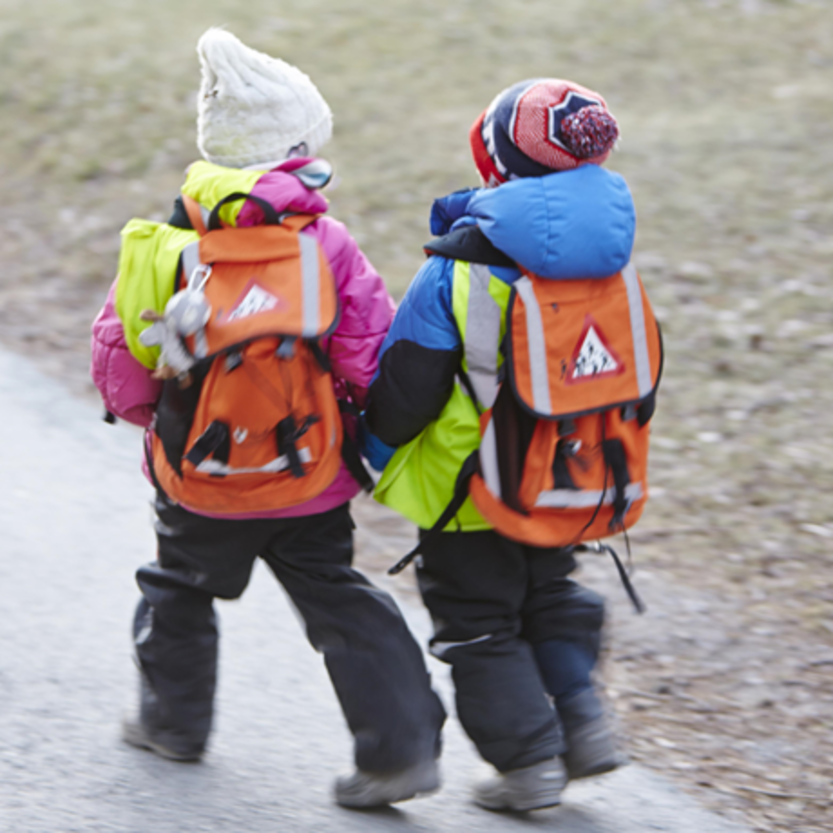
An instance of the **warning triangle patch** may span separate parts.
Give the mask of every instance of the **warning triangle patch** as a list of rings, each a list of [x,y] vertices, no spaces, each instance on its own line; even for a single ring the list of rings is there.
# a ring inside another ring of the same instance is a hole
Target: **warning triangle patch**
[[[279,298],[255,282],[251,281],[235,304],[225,316],[224,323],[229,323],[247,317],[272,310],[280,304]]]
[[[603,377],[617,375],[624,371],[624,365],[609,344],[602,331],[592,317],[588,315],[571,360],[568,375],[568,382],[576,382],[587,381]]]

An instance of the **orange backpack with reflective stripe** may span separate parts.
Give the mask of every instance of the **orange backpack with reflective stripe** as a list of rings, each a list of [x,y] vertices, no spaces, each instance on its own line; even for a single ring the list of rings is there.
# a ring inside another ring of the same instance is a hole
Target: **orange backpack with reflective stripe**
[[[481,441],[478,470],[472,475],[469,487],[474,504],[490,524],[507,537],[540,547],[567,546],[612,535],[635,524],[647,499],[647,466],[649,431],[662,364],[661,334],[636,269],[630,264],[622,272],[605,279],[546,280],[527,274],[515,283],[507,312],[506,377],[493,407],[481,416]]]
[[[607,537],[629,528],[638,520],[648,496],[647,477],[649,429],[663,362],[660,330],[636,269],[630,264],[619,273],[603,279],[547,280],[527,272],[514,283],[507,311],[500,384],[493,406],[480,413],[481,444],[460,469],[452,501],[419,545],[388,572],[398,573],[432,538],[445,529],[468,496],[485,519],[503,536],[536,547],[568,547]],[[634,604],[641,606],[616,555],[612,553]],[[463,372],[459,375],[479,412],[478,397],[471,382]]]
[[[210,311],[204,324],[182,340],[194,362],[188,372],[165,382],[156,415],[149,463],[158,485],[175,501],[193,509],[219,515],[263,512],[301,504],[318,495],[333,481],[341,465],[342,424],[328,363],[318,341],[335,329],[339,303],[330,267],[316,240],[302,229],[317,218],[300,215],[278,217],[267,203],[260,205],[273,224],[241,229],[221,227],[218,210],[223,203],[246,195],[234,194],[217,205],[206,223],[197,204],[184,197],[185,207],[200,239],[182,252],[179,286],[202,294]]]

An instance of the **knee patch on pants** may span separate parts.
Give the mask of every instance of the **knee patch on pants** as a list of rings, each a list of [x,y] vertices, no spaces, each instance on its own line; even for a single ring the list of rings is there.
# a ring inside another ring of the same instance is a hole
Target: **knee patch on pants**
[[[546,594],[534,600],[524,614],[523,637],[533,644],[554,639],[577,643],[592,655],[594,659],[598,657],[605,612],[605,602],[601,595],[568,579],[564,579],[553,583]]]

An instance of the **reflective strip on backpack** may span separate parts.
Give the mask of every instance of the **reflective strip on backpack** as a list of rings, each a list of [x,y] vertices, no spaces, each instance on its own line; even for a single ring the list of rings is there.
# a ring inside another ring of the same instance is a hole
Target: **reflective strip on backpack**
[[[526,316],[528,347],[534,411],[543,414],[552,414],[545,338],[541,311],[530,279],[525,276],[515,282],[514,286],[523,302]]]
[[[303,233],[299,233],[298,237],[300,249],[302,274],[302,306],[303,312],[302,337],[313,338],[319,335],[320,317],[320,285],[319,262],[319,248],[315,239]]]
[[[277,473],[289,469],[290,463],[287,455],[281,455],[263,466],[257,467],[234,468],[223,462],[210,458],[205,459],[196,467],[196,471],[207,474],[228,476],[235,475],[265,473]],[[305,447],[298,450],[298,455],[301,463],[309,463],[313,459],[309,448]]]
[[[490,419],[482,439],[479,452],[480,462],[483,479],[490,492],[499,499],[502,495],[497,450],[494,420]]]
[[[535,503],[535,508],[559,508],[582,509],[592,508],[600,505],[611,505],[616,497],[616,488],[612,487],[603,494],[600,490],[585,490],[557,489],[540,493]],[[641,482],[628,484],[625,489],[625,496],[629,503],[643,497],[644,492]]]
[[[649,395],[653,388],[647,339],[641,287],[636,268],[632,263],[628,263],[621,273],[626,286],[630,313],[630,320],[633,343],[636,375],[639,397],[643,398]]]
[[[467,307],[464,349],[467,373],[480,403],[486,409],[492,408],[498,391],[497,370],[502,310],[489,291],[492,275],[487,265],[472,263],[469,270],[469,291]]]

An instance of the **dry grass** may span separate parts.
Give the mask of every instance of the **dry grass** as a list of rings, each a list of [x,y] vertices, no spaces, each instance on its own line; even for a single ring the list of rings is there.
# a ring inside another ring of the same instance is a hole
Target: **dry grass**
[[[476,182],[466,146],[468,125],[499,89],[523,77],[562,74],[601,91],[621,122],[624,141],[609,165],[627,176],[639,210],[638,263],[664,326],[668,365],[655,427],[654,497],[641,527],[685,531],[639,545],[638,555],[672,598],[706,598],[704,614],[655,603],[652,609],[670,625],[660,633],[629,623],[613,641],[609,681],[632,738],[633,755],[674,773],[720,809],[740,808],[759,830],[822,830],[833,772],[832,665],[812,665],[833,655],[833,418],[833,303],[830,291],[833,233],[833,15],[828,4],[750,0],[562,0],[361,3],[357,0],[288,2],[87,0],[0,0],[0,192],[7,216],[0,244],[0,336],[84,390],[88,325],[114,272],[119,228],[132,216],[164,217],[195,150],[196,39],[208,25],[225,24],[247,43],[298,64],[314,78],[335,112],[337,132],[328,152],[341,178],[331,195],[333,214],[345,221],[397,294],[419,266],[432,197]],[[687,695],[712,710],[698,713],[673,692]],[[727,734],[738,744],[719,746]]]

